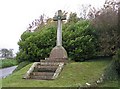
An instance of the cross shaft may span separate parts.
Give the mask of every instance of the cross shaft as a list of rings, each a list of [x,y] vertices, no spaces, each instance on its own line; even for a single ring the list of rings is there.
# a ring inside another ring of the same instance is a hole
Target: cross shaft
[[[60,10],[58,10],[58,15],[53,17],[54,22],[55,21],[57,21],[58,26],[57,27],[57,44],[55,45],[59,46],[62,46],[62,20],[66,20],[66,16],[64,15],[62,15],[62,11]]]

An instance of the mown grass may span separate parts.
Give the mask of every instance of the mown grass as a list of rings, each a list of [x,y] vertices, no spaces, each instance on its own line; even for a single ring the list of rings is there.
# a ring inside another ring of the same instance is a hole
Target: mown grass
[[[99,87],[119,87],[120,89],[119,81],[115,80],[108,80],[110,81],[106,81],[101,84],[99,84]]]
[[[31,63],[32,62],[26,61],[20,63],[19,64],[15,70],[13,71],[16,72],[18,71],[27,65]]]
[[[108,59],[101,59],[97,60],[93,60],[84,62],[71,62],[65,65],[63,70],[60,75],[59,75],[57,79],[53,80],[28,80],[22,79],[23,76],[31,66],[32,64],[32,63],[28,65],[16,72],[15,72],[11,75],[4,79],[3,79],[2,83],[3,87],[72,87],[85,86],[85,83],[92,83],[97,80],[98,80],[98,79],[101,75],[106,67],[110,62],[112,60]]]
[[[0,89],[2,88],[2,80],[0,78]]]
[[[18,64],[17,60],[13,59],[2,59],[4,60],[0,60],[1,65],[0,68],[4,68],[14,66]]]

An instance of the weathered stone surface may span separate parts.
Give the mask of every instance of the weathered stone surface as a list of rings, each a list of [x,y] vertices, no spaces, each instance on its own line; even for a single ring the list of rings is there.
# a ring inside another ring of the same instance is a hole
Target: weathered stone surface
[[[46,61],[37,62],[33,63],[33,64],[29,70],[25,75],[24,78],[27,79],[33,79],[44,80],[48,80],[57,78],[57,77],[61,71],[63,67],[64,63],[65,62],[60,62],[48,61],[44,60]]]
[[[31,75],[36,76],[53,76],[54,72],[35,72],[31,73]]]
[[[57,21],[58,26],[57,27],[57,34],[56,47],[53,48],[50,54],[49,59],[49,60],[53,60],[55,63],[55,61],[60,62],[64,62],[68,57],[66,50],[65,50],[63,46],[62,48],[62,20],[66,20],[66,15],[63,15],[61,10],[58,10],[57,16],[56,14],[53,18],[54,21]]]
[[[59,66],[55,65],[50,66],[48,65],[45,66],[39,65],[36,67],[34,68],[46,68],[51,69],[49,68],[53,69],[51,68],[57,68]]]
[[[58,67],[53,76],[52,79],[56,79],[62,70],[64,66],[64,64],[65,63],[61,62]]]
[[[50,54],[50,58],[49,56],[50,60],[66,60],[68,58],[66,50],[61,46],[57,46],[53,48]]]
[[[23,77],[25,79],[29,79],[30,78],[30,74],[34,71],[34,67],[38,65],[37,64],[40,62],[34,62],[33,64],[27,72]]]
[[[54,66],[52,65],[57,66],[59,65],[59,61],[58,63],[51,60],[52,61],[46,60],[46,62],[39,62],[41,63],[37,65],[41,65],[48,66]]]
[[[52,76],[31,76],[30,79],[34,79],[43,80],[51,80],[52,78]]]
[[[55,72],[57,68],[51,67],[49,68],[46,67],[42,68],[34,68],[34,71],[32,72]]]

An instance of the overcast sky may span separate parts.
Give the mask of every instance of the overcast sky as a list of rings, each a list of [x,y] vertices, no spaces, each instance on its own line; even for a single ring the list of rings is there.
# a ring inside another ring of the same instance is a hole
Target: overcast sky
[[[50,17],[53,17],[56,11],[62,9],[60,10],[65,10],[67,12],[75,12],[79,13],[80,8],[82,4],[90,4],[96,7],[101,7],[103,4],[105,0],[0,0],[0,48],[13,48],[16,53],[18,51],[18,47],[17,43],[19,40],[21,35],[27,28],[29,23],[30,23],[34,20],[38,18],[39,18],[40,15],[44,13],[46,15]]]

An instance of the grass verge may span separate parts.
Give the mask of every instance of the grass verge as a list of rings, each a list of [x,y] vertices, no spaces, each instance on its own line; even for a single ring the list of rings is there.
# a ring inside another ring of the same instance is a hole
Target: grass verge
[[[0,60],[1,65],[0,68],[4,68],[14,66],[18,64],[17,60],[13,59],[3,59],[5,60]]]
[[[60,75],[59,75],[57,79],[53,80],[28,80],[22,79],[23,76],[31,66],[33,64],[31,63],[28,65],[24,67],[20,70],[15,72],[11,75],[4,79],[3,79],[2,83],[3,87],[76,87],[81,86],[79,87],[85,86],[85,83],[92,83],[97,80],[99,79],[99,78],[102,74],[104,70],[107,66],[110,63],[111,59],[101,59],[97,60],[92,60],[84,62],[72,62],[65,65],[63,70]]]
[[[118,80],[109,80],[107,81],[106,81],[101,84],[99,84],[99,87],[119,87],[120,89],[120,86],[117,84],[119,84]]]
[[[15,72],[19,71],[21,69],[27,65],[31,63],[32,62],[26,61],[22,62],[21,62],[14,71]]]

